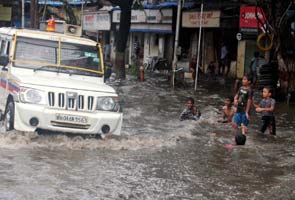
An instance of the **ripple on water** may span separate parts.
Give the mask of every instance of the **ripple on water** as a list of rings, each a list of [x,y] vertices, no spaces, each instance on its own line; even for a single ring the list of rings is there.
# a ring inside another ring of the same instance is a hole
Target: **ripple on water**
[[[74,136],[70,137],[66,135],[39,135],[36,133],[23,133],[15,132],[7,134],[0,134],[0,148],[14,149],[31,148],[66,149],[78,150],[85,149],[89,149],[93,150],[97,149],[114,150],[136,150],[154,148],[168,147],[175,146],[179,139],[180,138],[189,138],[193,137],[190,132],[184,133],[177,133],[171,131],[165,135],[153,135],[153,136],[144,134],[136,135],[126,135],[119,137],[110,136],[102,140],[88,137]]]

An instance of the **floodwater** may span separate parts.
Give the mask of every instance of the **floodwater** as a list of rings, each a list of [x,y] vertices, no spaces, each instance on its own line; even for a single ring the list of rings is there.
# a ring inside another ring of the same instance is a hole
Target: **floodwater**
[[[259,127],[259,116],[253,113],[246,145],[227,149],[226,144],[233,143],[233,131],[228,125],[215,123],[224,99],[233,90],[227,85],[223,86],[218,83],[211,83],[201,82],[196,92],[191,88],[185,89],[181,88],[171,89],[165,81],[160,79],[149,79],[143,83],[130,80],[116,87],[123,107],[124,117],[122,136],[118,137],[109,137],[104,140],[97,140],[93,138],[69,137],[65,135],[38,135],[34,133],[20,133],[0,134],[0,200],[12,199],[16,200],[31,199],[66,199],[89,200],[98,199],[109,200],[118,199],[129,200],[142,199],[146,200],[165,199],[173,200],[222,199],[295,199],[294,183],[295,179],[295,164],[294,105],[289,107],[282,103],[277,104],[277,136],[259,135],[256,131]],[[187,96],[193,96],[202,114],[200,121],[179,121],[178,117],[184,106],[184,101]]]

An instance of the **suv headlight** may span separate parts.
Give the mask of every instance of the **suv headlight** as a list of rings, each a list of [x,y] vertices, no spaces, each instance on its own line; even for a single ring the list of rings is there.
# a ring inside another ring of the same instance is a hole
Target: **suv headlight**
[[[42,104],[46,104],[45,99],[45,95],[43,91],[31,88],[28,88],[22,87],[19,94],[19,100],[24,103]]]
[[[117,97],[98,97],[97,99],[97,103],[96,110],[111,111],[118,112],[120,110],[120,106],[119,106]]]

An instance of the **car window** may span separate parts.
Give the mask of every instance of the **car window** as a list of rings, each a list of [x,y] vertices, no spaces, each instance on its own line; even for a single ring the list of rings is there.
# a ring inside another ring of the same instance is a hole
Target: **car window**
[[[0,55],[5,55],[6,54],[6,50],[5,52],[6,48],[6,42],[8,41],[2,40],[1,39],[0,51]]]

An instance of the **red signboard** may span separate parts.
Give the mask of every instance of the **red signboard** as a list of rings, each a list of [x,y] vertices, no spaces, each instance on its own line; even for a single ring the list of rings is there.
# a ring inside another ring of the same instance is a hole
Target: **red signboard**
[[[263,10],[259,7],[253,6],[241,6],[240,9],[240,28],[260,28],[264,25],[266,20],[265,17]],[[257,16],[260,19],[258,20],[257,21]]]

